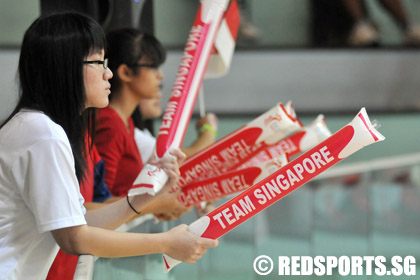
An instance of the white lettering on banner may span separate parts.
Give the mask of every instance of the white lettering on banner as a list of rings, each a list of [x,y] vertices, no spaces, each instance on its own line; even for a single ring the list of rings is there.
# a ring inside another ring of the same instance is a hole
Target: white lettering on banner
[[[184,52],[184,54],[180,64],[174,84],[173,89],[172,87],[171,97],[176,97],[176,98],[180,97],[184,88],[186,77],[189,73],[190,68],[193,60],[193,56],[187,52]]]
[[[189,35],[185,49],[187,51],[191,51],[197,48],[197,44],[196,42],[198,42],[202,32],[203,28],[203,26],[201,25],[196,25],[198,26],[193,26]]]
[[[158,134],[169,134],[168,130],[171,126],[173,122],[173,117],[175,113],[178,106],[178,101],[172,100],[172,98],[178,98],[182,95],[187,77],[190,71],[191,66],[193,59],[193,55],[190,54],[189,51],[193,51],[196,47],[195,41],[198,41],[202,31],[202,26],[195,26],[192,30],[187,43],[177,74],[173,88],[172,88],[170,101],[169,101],[162,119],[161,127]]]
[[[225,222],[230,225],[237,221],[242,217],[244,217],[251,212],[256,209],[250,198],[247,196],[243,197],[245,198],[239,200],[238,203],[233,203],[231,207],[232,208],[226,208],[219,213],[213,216],[213,220],[217,220],[222,228],[225,229],[226,227]]]
[[[224,193],[231,193],[236,192],[240,190],[244,189],[248,187],[245,180],[244,175],[236,175],[225,179],[221,181],[221,185]]]
[[[215,178],[214,181],[205,183],[195,183],[192,185],[185,187],[183,191],[179,196],[180,200],[185,203],[191,204],[195,204],[202,201],[207,201],[213,199],[218,198],[222,196],[240,191],[249,187],[250,185],[246,183],[245,179],[245,175],[241,174],[234,174],[224,178],[223,179]]]
[[[310,174],[321,168],[334,160],[334,158],[329,151],[327,146],[323,146],[319,150],[314,152],[285,170],[269,181],[254,189],[253,194],[259,204],[263,205],[291,187],[305,179],[304,172],[306,172]],[[239,204],[243,207],[236,206],[237,202],[233,202],[232,204],[227,206],[218,213],[213,216],[213,219],[218,221],[223,229],[227,228],[225,222],[230,225],[239,220],[243,216],[255,210],[255,206],[247,194],[244,198],[239,200]],[[243,204],[245,200],[250,207],[244,210]]]
[[[178,102],[176,101],[169,101],[165,112],[162,118],[161,128],[168,128],[170,127],[173,120],[173,117],[175,113],[178,106]],[[166,134],[169,132],[167,131],[162,132],[161,134]]]
[[[178,98],[182,95],[182,91],[183,91],[186,79],[186,77],[184,76],[179,76],[181,77],[177,77],[177,78],[174,85],[172,89],[172,96],[176,98]]]
[[[273,158],[264,150],[260,152],[245,163],[240,166],[240,168],[245,168],[255,166],[261,163],[269,160]]]
[[[252,152],[252,147],[248,145],[247,144],[244,140],[240,140],[238,141],[233,143],[231,146],[227,147],[220,152],[220,155],[226,163],[228,163],[231,165],[238,163],[240,160],[245,158],[249,156]]]
[[[292,139],[285,139],[274,145],[269,147],[268,150],[268,151],[272,157],[275,157],[285,153],[290,153],[294,152],[298,150],[297,146],[290,140]]]
[[[222,173],[218,171],[222,165],[222,164],[219,159],[216,155],[212,155],[212,156],[201,161],[197,164],[195,165],[191,168],[185,171],[183,175],[179,178],[179,185],[184,185],[188,183],[192,182],[198,179],[203,178],[213,177],[214,176],[219,175]]]
[[[259,188],[255,189],[254,196],[258,199],[258,203],[262,205],[268,201],[274,198],[281,193],[282,190],[286,190],[293,186],[297,183],[304,179],[303,173],[306,172],[311,174],[333,160],[334,160],[334,156],[333,158],[325,145],[318,151],[313,153],[308,157],[302,160],[302,165],[301,163],[297,163],[287,170],[281,174],[277,175],[276,180],[273,179],[269,182],[263,185]]]
[[[219,186],[218,182],[211,182],[211,183],[200,185],[194,188],[181,193],[179,196],[181,200],[185,203],[191,204],[195,204],[198,202],[203,201],[207,201],[221,196],[220,186]]]

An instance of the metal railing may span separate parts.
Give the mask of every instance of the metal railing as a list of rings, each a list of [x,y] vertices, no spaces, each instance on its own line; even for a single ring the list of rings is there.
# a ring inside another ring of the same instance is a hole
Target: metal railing
[[[412,154],[404,155],[392,157],[378,158],[371,160],[347,164],[343,164],[333,167],[315,178],[314,180],[332,179],[338,177],[343,177],[347,175],[366,173],[382,170],[414,166],[420,165],[420,153],[414,153]],[[97,258],[89,255],[81,255],[79,260],[74,278],[76,280],[89,280],[93,278],[94,264]],[[117,230],[122,231],[128,231],[151,217],[142,218],[142,217],[124,225]],[[416,179],[420,180],[420,178]]]

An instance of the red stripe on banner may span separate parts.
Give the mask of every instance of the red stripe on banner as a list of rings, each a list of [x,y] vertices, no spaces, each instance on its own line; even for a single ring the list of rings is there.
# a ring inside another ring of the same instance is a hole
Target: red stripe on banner
[[[362,121],[365,126],[376,142],[378,139],[378,138],[372,131],[368,125],[362,113],[359,113],[358,116]]]
[[[201,236],[208,238],[216,239],[225,234],[237,226],[298,188],[308,181],[324,171],[341,160],[338,155],[348,144],[353,137],[354,131],[353,126],[346,126],[335,134],[323,142],[274,173],[245,191],[207,215],[210,220],[210,224]]]
[[[238,33],[240,21],[240,15],[238,5],[236,0],[232,0],[225,14],[225,19],[230,31],[232,37],[234,41],[236,41]]]
[[[176,84],[175,84],[168,102],[167,108],[163,116],[162,124],[157,138],[156,149],[157,155],[160,159],[169,148],[175,138],[181,117],[184,114],[191,116],[193,107],[189,110],[184,109],[189,95],[195,95],[194,104],[196,99],[198,91],[198,87],[196,92],[190,92],[191,85],[195,75],[194,75],[202,53],[202,49],[210,26],[210,24],[200,25],[202,28],[199,41],[194,51],[187,52],[188,44],[187,42],[186,53],[193,58],[189,69],[181,64],[177,77],[179,79],[186,78],[184,85],[181,92]],[[165,119],[171,121],[169,126],[166,130]],[[200,13],[197,13],[197,18],[201,19]],[[200,76],[200,80],[202,80],[204,73]],[[183,73],[186,69],[188,69],[188,73]],[[181,95],[177,94],[179,90]],[[185,135],[185,129],[182,133]],[[193,27],[193,28],[197,28],[198,25]],[[188,59],[184,59],[184,61],[188,61]]]
[[[163,259],[165,263],[166,269],[170,270],[169,269],[171,268],[168,263],[166,259],[164,257]]]
[[[206,53],[203,53],[203,46],[210,42],[214,42],[218,32],[213,32],[215,26],[220,26],[223,10],[220,14],[216,13],[210,15],[214,18],[208,23],[203,23],[202,18],[203,6],[201,3],[185,47],[184,55],[180,65],[174,85],[172,89],[170,98],[164,114],[163,114],[161,126],[158,135],[156,143],[156,154],[160,159],[172,145],[177,148],[180,147],[185,136],[187,126],[192,114],[194,105],[210,58],[211,48],[205,49]],[[199,81],[194,92],[191,92],[192,82]],[[202,73],[196,73],[198,64],[203,65]],[[180,123],[181,117],[187,123]],[[180,142],[174,143],[175,138]],[[209,31],[212,27],[213,31]],[[185,105],[188,101],[188,106]]]
[[[386,139],[382,135],[365,122],[369,120],[364,107],[360,112],[367,117],[361,118],[357,115],[350,124],[344,127],[333,135],[300,156],[293,161],[286,165],[210,213],[200,218],[188,226],[188,230],[202,237],[216,239],[220,237],[241,224],[287,195],[332,166],[364,147],[371,144]],[[168,262],[170,269],[175,266],[180,262],[164,255]],[[371,129],[374,136],[366,131]]]
[[[261,168],[257,167],[252,167],[244,169],[230,172],[225,174],[190,184],[184,187],[183,188],[181,193],[178,197],[179,201],[186,206],[193,205],[203,201],[207,201],[215,199],[244,190],[254,184],[256,179],[262,172]]]
[[[274,147],[278,147],[280,151],[282,151],[292,157],[298,154],[298,153],[302,152],[300,145],[302,138],[305,136],[306,132],[305,130],[298,132],[285,139],[280,141],[278,144],[272,145]],[[274,155],[272,156],[278,156],[276,155],[278,154]]]
[[[148,188],[153,189],[154,186],[151,184],[135,184],[137,185],[133,185],[131,188],[131,189],[140,188]]]
[[[295,122],[298,122],[301,127],[303,127],[303,125],[300,120],[295,116],[297,115],[291,114],[290,114],[288,110],[287,111],[283,105],[282,103],[281,105],[280,105],[285,112],[288,117],[289,115],[290,119],[291,119]],[[292,108],[293,110],[293,107]]]
[[[198,180],[219,175],[228,171],[228,165],[237,165],[239,164],[252,155],[256,140],[262,134],[262,129],[257,127],[240,129],[235,135],[229,135],[212,145],[212,149],[186,160],[180,168],[180,185],[184,185]]]

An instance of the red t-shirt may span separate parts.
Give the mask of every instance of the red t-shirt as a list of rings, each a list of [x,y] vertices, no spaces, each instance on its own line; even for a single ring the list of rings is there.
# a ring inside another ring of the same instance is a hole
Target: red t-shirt
[[[67,255],[60,249],[48,273],[47,280],[71,280],[73,279],[78,260],[78,256],[74,255]],[[101,159],[94,145],[91,154],[92,156],[87,158],[87,167],[88,173],[85,178],[80,187],[80,191],[86,202],[91,202],[93,198],[94,188],[94,169],[96,165]]]
[[[126,196],[133,183],[143,167],[142,160],[134,138],[134,125],[131,117],[128,121],[129,125],[129,129],[127,129],[123,121],[117,113],[111,107],[107,107],[99,110],[97,117],[95,143],[99,153],[105,163],[105,182],[113,196]]]

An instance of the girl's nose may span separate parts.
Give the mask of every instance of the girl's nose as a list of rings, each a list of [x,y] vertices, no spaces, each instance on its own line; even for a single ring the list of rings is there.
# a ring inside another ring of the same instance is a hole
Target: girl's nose
[[[163,79],[164,77],[163,71],[160,69],[158,69],[158,75],[159,79]]]
[[[111,79],[113,76],[113,72],[109,69],[111,68],[106,68],[104,75],[104,78],[107,80]]]

